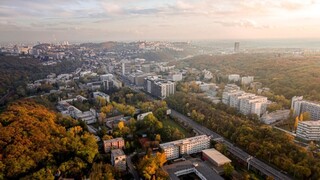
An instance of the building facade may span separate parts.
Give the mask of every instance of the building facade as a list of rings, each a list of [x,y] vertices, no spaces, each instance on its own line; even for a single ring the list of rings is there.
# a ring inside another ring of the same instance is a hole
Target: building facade
[[[122,149],[115,149],[111,150],[111,163],[115,168],[116,169],[120,171],[126,171],[126,156],[123,151]]]
[[[163,99],[175,93],[175,83],[171,81],[164,80],[157,77],[152,76],[150,77],[145,78],[144,88],[146,92],[147,92],[158,98]]]
[[[104,147],[104,149],[106,153],[111,151],[111,149],[122,149],[125,145],[124,139],[122,138],[113,138],[115,139],[105,140],[103,141]]]
[[[197,136],[180,140],[170,142],[166,143],[160,144],[161,149],[163,149],[166,155],[167,160],[170,160],[178,158],[182,155],[185,154],[189,154],[198,153],[205,149],[208,149],[210,146],[210,137],[205,135],[199,135],[201,136]]]
[[[318,121],[303,121],[298,123],[297,131],[296,132],[297,137],[310,141],[314,140],[315,141],[319,141],[320,139],[320,120],[316,120]]]
[[[318,103],[308,101],[304,100],[303,101],[303,96],[295,96],[292,98],[291,109],[293,109],[294,113],[295,116],[299,116],[301,114],[305,112],[308,112],[310,115],[310,119],[313,120],[319,120],[320,118],[320,104]]]

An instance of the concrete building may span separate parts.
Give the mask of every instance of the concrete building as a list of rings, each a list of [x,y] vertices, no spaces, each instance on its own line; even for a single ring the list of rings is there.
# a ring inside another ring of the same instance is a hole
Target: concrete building
[[[215,149],[213,147],[212,149],[208,149],[202,150],[202,155],[203,159],[208,161],[210,162],[217,167],[222,167],[224,164],[231,163],[231,160]]]
[[[149,77],[145,78],[144,88],[146,92],[147,92],[158,98],[163,99],[175,93],[175,83],[171,81],[164,80],[154,76]]]
[[[292,98],[291,109],[293,109],[294,113],[295,116],[299,116],[301,114],[305,112],[308,112],[310,115],[310,119],[313,120],[319,120],[320,118],[320,104],[318,103],[313,102],[309,101],[303,100],[303,96],[295,96]]]
[[[185,154],[189,154],[198,153],[205,149],[208,149],[210,146],[210,137],[205,135],[199,135],[201,136],[197,136],[180,140],[170,142],[166,143],[160,144],[161,149],[163,149],[166,155],[168,161],[169,160],[178,158],[182,155]]]
[[[141,65],[141,70],[145,73],[150,73],[151,72],[151,68],[150,64],[145,64]]]
[[[214,83],[207,83],[199,81],[194,82],[198,85],[201,91],[206,92],[212,90],[216,90],[217,88],[216,84]]]
[[[316,120],[318,121],[303,121],[298,123],[297,131],[296,132],[297,137],[310,141],[314,140],[315,141],[319,141],[320,139],[320,120]]]
[[[109,95],[102,92],[96,91],[98,92],[93,92],[93,96],[96,100],[98,97],[105,99],[107,101],[105,102],[110,102],[110,96]]]
[[[104,75],[100,75],[100,80],[103,81],[111,81],[113,77],[113,74],[102,74]]]
[[[268,102],[267,97],[259,96],[254,95],[256,94],[246,93],[244,91],[236,90],[232,90],[228,91],[224,91],[222,95],[222,103],[223,103],[230,106],[231,107],[235,108],[245,115],[253,114],[257,114],[259,117],[266,112],[267,104]]]
[[[204,75],[204,79],[205,79],[209,80],[213,78],[213,74],[209,71],[205,69],[205,70],[202,71],[203,75]]]
[[[277,121],[287,119],[289,117],[290,111],[291,110],[277,110],[277,111],[269,113],[267,111],[266,113],[262,115],[261,120],[263,123],[267,124],[271,124]]]
[[[231,82],[236,82],[240,80],[240,75],[238,74],[232,74],[228,75],[228,81]]]
[[[267,97],[259,96],[257,96],[253,95],[255,96],[250,96],[247,98],[242,98],[240,101],[240,107],[239,109],[241,113],[245,115],[254,114],[258,115],[259,117],[266,112],[267,102]]]
[[[115,149],[111,150],[111,163],[115,168],[116,169],[120,171],[126,171],[126,156],[123,151],[122,149]]]
[[[220,176],[211,168],[206,163],[199,159],[193,158],[185,161],[181,161],[168,165],[166,165],[162,168],[169,174],[170,180],[180,180],[179,177],[180,176],[188,174],[193,173],[197,175],[199,179],[204,180],[222,180],[224,179]]]
[[[169,75],[169,80],[171,80],[175,82],[180,81],[181,81],[183,77],[182,74],[183,73],[173,73]]]
[[[104,149],[106,153],[111,151],[111,149],[122,149],[125,145],[124,139],[122,138],[113,138],[115,139],[105,140],[103,141],[104,147]]]
[[[246,77],[242,77],[241,80],[241,84],[244,85],[248,85],[254,81],[254,76],[248,76]]]

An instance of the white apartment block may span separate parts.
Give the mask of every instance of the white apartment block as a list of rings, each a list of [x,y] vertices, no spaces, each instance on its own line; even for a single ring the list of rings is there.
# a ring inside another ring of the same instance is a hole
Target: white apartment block
[[[229,75],[228,76],[228,81],[231,82],[231,81],[236,82],[240,80],[240,75],[238,74],[231,74]]]
[[[300,97],[295,96],[292,98],[291,109],[293,109],[294,113],[295,116],[299,116],[301,113],[308,112],[310,115],[310,119],[313,120],[319,120],[320,118],[320,104],[318,103],[308,101],[304,100],[303,101],[303,96],[298,96]]]
[[[126,156],[123,151],[122,149],[113,149],[115,150],[111,150],[111,163],[115,168],[116,169],[120,171],[125,171],[126,169]]]
[[[267,102],[267,97],[259,96],[249,96],[251,97],[241,99],[240,102],[240,108],[239,108],[241,113],[245,115],[251,114],[255,114],[259,116],[266,112]]]
[[[93,92],[93,96],[96,100],[99,96],[100,97],[106,100],[106,102],[110,102],[110,96],[109,95],[102,92],[96,91],[98,92]]]
[[[246,77],[242,77],[241,80],[241,84],[246,85],[247,85],[253,82],[254,80],[254,76],[248,76]]]
[[[296,133],[297,137],[299,137],[306,140],[311,141],[311,140],[318,141],[320,140],[320,120],[316,120],[318,121],[303,121],[298,123],[298,125]]]
[[[175,159],[180,157],[181,155],[186,154],[191,154],[201,152],[202,150],[210,148],[210,137],[206,135],[199,135],[201,136],[197,136],[180,140],[170,142],[166,143],[160,144],[161,149],[163,149],[166,155],[167,160]]]
[[[246,115],[251,114],[256,114],[259,116],[266,112],[267,102],[267,97],[259,96],[254,95],[256,94],[248,93],[243,92],[245,91],[235,90],[230,90],[228,91],[224,91],[222,95],[222,103],[223,103],[240,111],[241,113]]]
[[[171,81],[164,80],[157,77],[151,76],[153,77],[149,77],[145,78],[145,82],[144,85],[145,91],[146,91],[154,96],[159,97],[157,98],[163,99],[175,93],[175,83]]]
[[[204,75],[204,79],[205,79],[209,80],[213,78],[213,74],[209,71],[205,69],[205,70],[202,71],[203,75]]]

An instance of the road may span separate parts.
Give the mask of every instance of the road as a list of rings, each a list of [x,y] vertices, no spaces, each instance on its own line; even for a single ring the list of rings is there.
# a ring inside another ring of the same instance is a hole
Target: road
[[[134,166],[131,159],[133,155],[134,157],[135,153],[131,154],[127,157],[127,165],[129,169],[129,172],[133,175],[135,180],[140,180],[139,174],[138,173],[134,167]]]
[[[197,123],[191,119],[178,112],[172,109],[171,114],[171,115],[186,123],[191,127],[197,132],[200,134],[205,134],[210,136],[214,139],[219,139],[222,143],[226,145],[228,151],[237,157],[246,162],[250,158],[249,164],[256,169],[257,169],[265,175],[274,177],[275,179],[284,180],[288,180],[292,178],[290,178],[284,174],[263,162],[254,157],[251,156],[247,153],[241,149],[235,146],[230,142],[228,141],[218,134],[203,126]]]

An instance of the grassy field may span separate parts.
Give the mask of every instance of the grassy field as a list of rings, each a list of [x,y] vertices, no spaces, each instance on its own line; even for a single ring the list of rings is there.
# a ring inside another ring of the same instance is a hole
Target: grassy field
[[[167,119],[162,121],[164,127],[168,127],[169,126],[175,128],[177,128],[180,132],[184,134],[186,138],[191,136],[191,134],[182,126],[176,122],[170,119]]]

